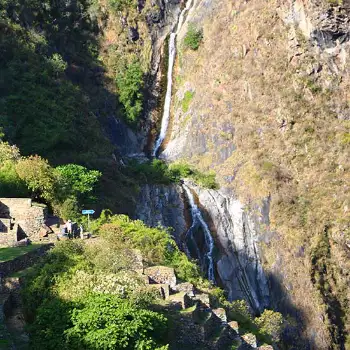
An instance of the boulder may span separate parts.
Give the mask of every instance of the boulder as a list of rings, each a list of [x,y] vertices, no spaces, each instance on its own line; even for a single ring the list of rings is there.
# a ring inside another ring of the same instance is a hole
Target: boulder
[[[169,299],[170,293],[170,289],[168,284],[152,284],[148,286],[150,289],[155,290],[159,293],[162,299]]]

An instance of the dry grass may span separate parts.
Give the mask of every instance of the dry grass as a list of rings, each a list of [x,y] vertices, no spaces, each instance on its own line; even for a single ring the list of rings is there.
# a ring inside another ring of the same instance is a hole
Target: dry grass
[[[196,92],[190,106],[192,118],[186,125],[191,136],[201,134],[206,136],[208,152],[202,155],[193,156],[190,160],[202,170],[214,169],[223,185],[232,186],[244,202],[260,200],[270,194],[272,199],[270,228],[280,233],[280,240],[263,249],[271,256],[282,255],[284,263],[280,271],[293,286],[291,294],[296,305],[305,311],[310,325],[318,330],[318,340],[321,345],[329,338],[321,316],[325,314],[322,302],[310,279],[310,242],[328,223],[331,227],[332,258],[329,262],[337,266],[334,276],[339,283],[339,291],[350,281],[345,272],[350,266],[343,257],[341,270],[337,261],[339,256],[344,256],[344,244],[346,237],[350,238],[350,171],[350,146],[345,139],[350,127],[350,121],[337,117],[350,106],[350,74],[349,65],[340,66],[338,74],[334,72],[334,64],[327,54],[321,55],[314,50],[297,30],[285,27],[275,10],[279,4],[278,0],[267,1],[257,0],[249,2],[214,2],[214,11],[206,16],[194,16],[193,20],[202,25],[204,30],[204,41],[197,52],[180,51],[181,62],[176,67],[178,96],[190,88]],[[237,149],[225,162],[217,162],[217,155],[223,145],[213,140],[223,132],[222,127],[226,122],[235,129],[233,141]],[[175,111],[174,138],[183,114],[178,107]],[[306,257],[296,259],[294,252],[301,246],[305,247]],[[236,179],[229,184],[223,179],[234,174]],[[298,48],[293,48],[290,38],[298,41]],[[316,73],[311,70],[319,65],[323,68]],[[183,157],[187,156],[188,150],[183,150]],[[272,260],[266,266],[274,265]],[[185,27],[179,41],[186,31]],[[295,56],[296,51],[302,53]],[[192,122],[198,118],[200,122]]]

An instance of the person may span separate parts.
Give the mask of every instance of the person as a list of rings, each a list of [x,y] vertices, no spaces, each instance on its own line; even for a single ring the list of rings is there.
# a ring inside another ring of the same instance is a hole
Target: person
[[[83,227],[81,223],[79,228],[80,234],[80,238],[83,239],[84,239]]]
[[[68,235],[71,239],[72,236],[72,224],[71,220],[68,220],[66,223],[66,227]]]

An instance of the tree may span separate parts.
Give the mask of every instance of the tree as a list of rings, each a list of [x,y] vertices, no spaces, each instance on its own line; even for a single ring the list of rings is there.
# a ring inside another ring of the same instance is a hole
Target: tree
[[[55,173],[58,179],[59,183],[59,190],[60,194],[63,198],[74,197],[82,199],[84,198],[84,195],[89,194],[93,191],[101,176],[101,172],[94,170],[89,170],[81,165],[73,164],[69,164],[61,166],[55,168]]]
[[[35,156],[26,157],[19,160],[16,166],[16,170],[20,178],[25,182],[27,186],[32,192],[34,197],[41,197],[47,201],[51,202],[54,198],[56,180],[54,175],[53,168],[49,165],[48,161],[44,159],[39,156],[35,155]]]

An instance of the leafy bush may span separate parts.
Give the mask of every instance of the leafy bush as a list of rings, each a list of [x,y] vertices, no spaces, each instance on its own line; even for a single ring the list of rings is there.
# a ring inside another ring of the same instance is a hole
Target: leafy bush
[[[143,76],[143,72],[140,63],[135,61],[124,68],[119,72],[117,73],[116,80],[117,85],[119,94],[119,101],[123,104],[127,121],[132,124],[136,123],[141,114],[142,110],[143,98],[142,90],[144,83]]]
[[[203,39],[203,33],[202,29],[198,29],[193,25],[195,24],[191,24],[188,26],[188,30],[185,36],[184,41],[184,45],[185,47],[193,50],[197,50],[199,47]]]
[[[8,160],[1,164],[0,169],[0,196],[5,197],[25,197],[29,195],[29,192],[27,188],[26,184],[19,176],[16,170],[15,162]]]
[[[92,294],[87,297],[82,308],[73,310],[72,318],[73,326],[65,332],[70,349],[114,349],[119,348],[130,349],[157,349],[159,345],[163,343],[162,339],[166,329],[167,323],[164,316],[148,310],[138,308],[129,301],[114,295]]]
[[[279,341],[282,330],[283,324],[283,318],[281,314],[280,313],[269,310],[266,309],[261,315],[260,317],[255,318],[254,322],[259,328],[260,332],[269,336],[275,341]]]

